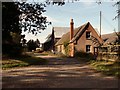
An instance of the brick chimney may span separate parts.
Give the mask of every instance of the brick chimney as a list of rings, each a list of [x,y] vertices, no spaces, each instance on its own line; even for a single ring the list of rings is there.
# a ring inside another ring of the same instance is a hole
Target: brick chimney
[[[70,26],[70,40],[72,40],[74,34],[73,30],[74,28],[74,24],[73,19],[71,19]]]
[[[74,24],[73,19],[71,19],[70,24],[70,41],[71,41],[74,35]],[[73,57],[74,57],[74,42],[72,43],[70,43],[70,56]]]

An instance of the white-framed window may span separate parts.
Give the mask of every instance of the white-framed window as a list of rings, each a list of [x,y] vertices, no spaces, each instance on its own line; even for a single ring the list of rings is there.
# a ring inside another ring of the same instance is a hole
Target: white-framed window
[[[91,45],[86,45],[86,52],[89,53],[90,53],[91,49]]]
[[[90,39],[91,37],[91,33],[92,32],[88,31],[86,33],[86,39]]]

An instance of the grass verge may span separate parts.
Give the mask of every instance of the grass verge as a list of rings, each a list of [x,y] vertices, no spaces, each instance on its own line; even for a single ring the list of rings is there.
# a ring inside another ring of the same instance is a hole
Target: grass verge
[[[5,57],[2,61],[2,69],[6,69],[16,67],[23,67],[33,65],[42,65],[47,64],[48,61],[44,59],[30,56],[24,55],[22,56],[21,56],[13,58],[6,58],[5,60]]]
[[[90,61],[90,65],[96,70],[99,72],[101,72],[106,75],[109,76],[114,76],[120,78],[120,62],[113,62],[107,61],[109,62],[103,61]]]

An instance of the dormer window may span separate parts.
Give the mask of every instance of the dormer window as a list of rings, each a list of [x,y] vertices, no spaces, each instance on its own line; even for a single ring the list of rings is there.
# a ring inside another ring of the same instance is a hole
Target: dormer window
[[[91,32],[88,32],[87,30],[86,35],[86,39],[90,39],[91,35]]]

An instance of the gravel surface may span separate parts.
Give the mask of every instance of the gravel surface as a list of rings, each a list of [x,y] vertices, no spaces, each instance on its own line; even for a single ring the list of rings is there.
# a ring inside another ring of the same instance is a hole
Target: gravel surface
[[[90,66],[84,62],[77,61],[75,58],[61,58],[54,56],[39,56],[39,55],[36,57],[42,57],[40,58],[48,59],[49,61],[48,65],[41,65],[25,67],[8,69],[9,70],[3,70],[2,73],[2,88],[99,88],[118,88],[118,79],[114,77],[109,76],[105,76],[93,70],[92,70]]]

